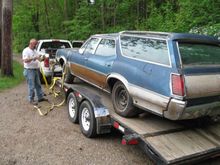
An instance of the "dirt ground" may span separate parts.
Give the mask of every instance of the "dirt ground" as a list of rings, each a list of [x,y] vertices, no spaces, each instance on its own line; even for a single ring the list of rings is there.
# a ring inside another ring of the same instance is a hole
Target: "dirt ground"
[[[106,164],[119,165],[124,164],[128,165],[153,164],[142,150],[137,146],[125,146],[121,145],[121,139],[122,135],[118,132],[114,131],[110,134],[102,135],[92,139],[86,138],[80,131],[79,125],[73,124],[68,120],[66,105],[55,109],[45,116],[40,116],[38,112],[27,102],[27,86],[25,81],[21,84],[14,88],[0,93],[0,165],[54,165],[87,164],[92,165],[98,164],[102,165]],[[216,161],[211,160],[206,164],[215,164]],[[50,95],[46,97],[51,97]]]
[[[25,82],[14,88],[0,93],[0,107],[1,111],[0,120],[0,165],[14,165],[12,164],[25,165],[36,164],[45,165],[49,164],[53,165],[86,164],[151,164],[146,155],[136,146],[123,146],[120,144],[121,140],[121,134],[117,132],[114,132],[110,134],[99,136],[93,139],[89,139],[83,136],[80,131],[79,125],[72,124],[68,119],[65,105],[55,109],[45,116],[40,116],[36,110],[33,110],[33,106],[28,103],[26,99],[27,97],[27,87]]]

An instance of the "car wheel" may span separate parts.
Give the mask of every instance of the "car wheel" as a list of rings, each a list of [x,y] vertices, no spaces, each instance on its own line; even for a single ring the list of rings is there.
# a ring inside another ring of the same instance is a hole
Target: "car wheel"
[[[97,135],[96,130],[96,120],[94,114],[93,109],[91,105],[88,101],[83,101],[81,105],[80,104],[79,115],[79,119],[80,127],[81,131],[85,136],[90,138],[95,136]]]
[[[64,82],[67,83],[73,83],[75,76],[72,75],[69,68],[67,67],[65,66],[67,65],[64,65],[63,70],[63,72],[66,72],[64,76]]]
[[[73,123],[78,123],[79,119],[78,121],[78,102],[76,98],[76,97],[72,91],[68,96],[67,101],[67,107],[69,120]]]
[[[140,112],[134,108],[132,99],[127,90],[124,84],[119,81],[118,81],[114,84],[112,92],[112,102],[116,113],[124,117],[132,117],[138,114]]]

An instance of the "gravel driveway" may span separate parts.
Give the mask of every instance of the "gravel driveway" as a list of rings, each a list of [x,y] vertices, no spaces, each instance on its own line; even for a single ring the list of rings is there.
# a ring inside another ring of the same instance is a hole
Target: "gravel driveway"
[[[122,135],[118,132],[114,131],[110,134],[102,135],[92,139],[86,138],[80,131],[79,125],[73,124],[68,120],[66,105],[55,109],[46,116],[40,116],[36,110],[33,110],[33,106],[27,102],[27,86],[25,81],[21,84],[14,88],[0,93],[0,165],[68,165],[72,164],[95,165],[120,165],[124,164],[128,165],[153,164],[142,150],[137,146],[125,146],[121,145],[121,139]],[[218,160],[207,161],[208,163],[203,162],[202,164],[218,164]],[[51,95],[46,96],[50,99]]]
[[[68,119],[65,105],[52,111],[46,116],[40,116],[36,110],[33,110],[33,106],[26,101],[27,93],[27,89],[26,82],[23,83],[12,89],[0,93],[0,107],[1,111],[0,120],[0,165],[14,165],[12,164],[25,165],[35,164],[44,165],[54,165],[85,164],[132,164],[130,165],[139,164],[152,164],[144,152],[136,146],[124,146],[120,144],[122,135],[118,132],[113,132],[110,134],[99,136],[97,138],[89,139],[83,136],[80,131],[79,125],[72,124]]]

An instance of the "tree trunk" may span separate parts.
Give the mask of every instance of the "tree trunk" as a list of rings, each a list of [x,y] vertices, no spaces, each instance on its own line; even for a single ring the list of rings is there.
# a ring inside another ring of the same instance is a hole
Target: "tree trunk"
[[[13,76],[12,61],[12,24],[12,0],[3,0],[2,3],[2,40],[2,53],[1,70],[1,74],[4,75],[9,76]]]
[[[33,1],[33,6],[35,6],[35,9],[33,14],[32,15],[32,21],[35,32],[37,32],[37,36],[39,39],[40,35],[39,20],[39,2],[40,1],[37,0]]]
[[[0,0],[0,67],[1,69],[1,65],[2,53],[2,0]]]
[[[52,32],[51,31],[49,17],[48,10],[46,0],[44,0],[45,14],[46,19],[47,23],[46,28],[48,32],[50,35],[51,38],[52,36]]]
[[[67,15],[68,12],[67,7],[68,9],[67,4],[67,0],[64,0],[64,19],[65,21],[68,20],[68,13]]]
[[[105,7],[104,2],[103,0],[101,3],[101,13],[102,27],[103,32],[105,28],[105,12],[106,12],[104,8]]]

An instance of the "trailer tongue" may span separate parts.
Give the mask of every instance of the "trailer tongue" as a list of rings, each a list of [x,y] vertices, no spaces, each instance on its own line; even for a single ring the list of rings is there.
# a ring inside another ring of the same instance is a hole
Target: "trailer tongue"
[[[196,120],[180,121],[172,121],[150,114],[142,114],[135,118],[124,118],[115,113],[110,99],[109,95],[84,83],[72,84],[66,84],[65,82],[64,87],[67,97],[71,94],[70,93],[74,94],[75,100],[78,107],[74,107],[77,113],[75,113],[79,119],[80,126],[82,133],[88,137],[92,137],[96,134],[107,133],[111,131],[111,126],[121,131],[124,135],[122,141],[123,144],[139,144],[149,156],[159,164],[184,164],[199,161],[220,155],[220,122],[209,121],[206,123],[202,123],[198,124]],[[85,119],[85,122],[81,121],[85,115],[83,114],[84,110],[88,116],[90,120]],[[61,87],[61,83],[58,80],[57,84]],[[76,116],[71,116],[75,119],[76,119]],[[89,106],[85,106],[89,103]],[[90,104],[92,108],[90,110]],[[81,110],[83,112],[77,112]],[[84,127],[86,124],[86,130]]]

